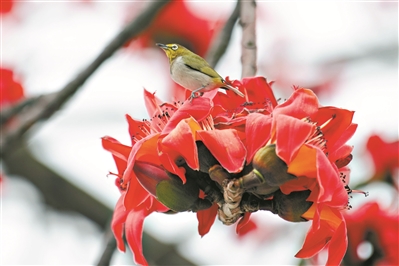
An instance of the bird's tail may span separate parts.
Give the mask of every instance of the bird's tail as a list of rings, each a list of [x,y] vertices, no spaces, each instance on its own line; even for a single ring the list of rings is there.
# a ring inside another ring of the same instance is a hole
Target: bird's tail
[[[231,90],[238,95],[242,97],[246,96],[242,93],[242,92],[238,90],[238,88],[232,86],[227,84],[224,84],[223,88]]]

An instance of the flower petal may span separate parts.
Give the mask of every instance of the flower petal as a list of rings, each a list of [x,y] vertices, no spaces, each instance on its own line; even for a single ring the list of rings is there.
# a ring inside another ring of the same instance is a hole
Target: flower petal
[[[213,103],[211,99],[206,97],[197,97],[191,102],[187,101],[181,106],[179,108],[173,115],[168,122],[162,132],[162,136],[169,134],[182,120],[192,117],[195,121],[201,121],[208,117],[211,112],[213,107]]]
[[[123,252],[126,250],[123,238],[123,235],[124,223],[128,214],[128,213],[125,209],[123,203],[123,197],[121,196],[118,200],[115,207],[112,220],[111,227],[112,230],[116,240],[118,249]]]
[[[124,206],[126,210],[131,210],[135,208],[139,205],[143,203],[150,195],[148,191],[139,183],[137,178],[132,178],[130,182],[127,185],[126,193],[124,195],[123,193]]]
[[[132,148],[128,158],[127,167],[125,173],[123,174],[123,178],[124,182],[128,182],[133,178],[131,176],[134,164],[136,159],[140,159],[142,161],[151,162],[159,165],[158,153],[157,148],[157,142],[160,134],[152,134],[138,141]]]
[[[330,153],[338,149],[344,145],[354,134],[358,126],[357,124],[352,123],[341,135],[336,141],[333,147],[330,143]]]
[[[200,236],[202,237],[207,234],[214,223],[217,214],[218,208],[218,206],[215,202],[210,208],[203,210],[198,211],[196,215],[197,215],[198,225],[198,231]]]
[[[275,115],[273,121],[275,130],[276,146],[277,147],[276,152],[279,157],[288,165],[289,165],[297,153],[300,148],[311,135],[314,130],[314,125],[305,122],[297,119],[293,117],[285,115]]]
[[[288,164],[288,173],[292,174],[298,177],[303,176],[305,176],[311,178],[316,178],[317,176],[316,161],[316,150],[315,148],[305,144],[305,145],[301,146],[297,154],[293,160]]]
[[[317,172],[317,176],[320,188],[319,197],[318,202],[329,202],[333,200],[333,196],[336,192],[337,189],[346,192],[339,177],[338,171],[333,167],[331,163],[326,156],[321,150],[317,149],[316,150]],[[341,206],[345,206],[347,202],[347,196],[345,201],[341,202]],[[334,198],[334,202],[338,199]]]
[[[352,123],[352,119],[355,112],[344,109],[333,107],[320,107],[318,112],[312,117],[312,121],[317,121],[318,125],[322,125],[329,120],[332,119],[332,120],[322,127],[323,137],[327,140],[327,147],[328,151],[332,150],[336,143],[342,136],[344,133]],[[343,140],[348,140],[353,133],[356,128],[351,128],[347,135],[345,135]]]
[[[273,92],[270,85],[265,78],[260,76],[258,77],[253,77],[245,78],[241,81],[246,90],[246,94],[248,95],[248,100],[255,103],[261,101],[261,102],[264,106],[270,103],[271,107],[273,108],[277,106],[277,102],[276,100]]]
[[[338,168],[340,168],[350,163],[351,157],[347,158],[351,153],[353,149],[353,146],[347,145],[343,145],[329,153],[329,160],[337,165]]]
[[[147,136],[147,134],[143,132],[147,132],[149,133],[151,131],[149,126],[145,123],[143,121],[139,121],[132,118],[128,115],[125,115],[127,121],[129,126],[128,127],[129,134],[133,145],[139,140]]]
[[[139,140],[133,147],[130,153],[128,160],[127,167],[124,173],[122,179],[124,184],[128,184],[124,203],[125,207],[129,210],[137,206],[147,198],[149,194],[141,185],[138,181],[133,171],[133,168],[136,160],[140,160],[146,162],[152,162],[153,164],[160,165],[160,163],[157,152],[157,143],[159,135],[158,134],[154,134],[148,136],[143,139]]]
[[[141,206],[141,208],[137,208],[130,211],[126,219],[125,228],[126,238],[130,248],[134,254],[134,258],[136,263],[142,265],[148,265],[148,264],[143,254],[142,239],[144,219],[148,215],[148,211],[145,206]]]
[[[330,241],[330,243],[328,249],[328,258],[326,264],[327,265],[340,265],[343,258],[346,252],[348,246],[347,231],[346,226],[344,218],[341,223],[336,230],[333,235]]]
[[[256,223],[251,220],[250,219],[251,214],[250,212],[246,212],[242,218],[241,218],[237,224],[236,229],[236,233],[241,237],[247,234],[252,231],[257,229],[257,227]]]
[[[202,129],[201,128],[198,123],[192,118],[188,118],[183,120],[179,122],[175,128],[167,135],[163,138],[159,144],[159,151],[164,155],[169,158],[169,162],[171,163],[173,168],[172,171],[176,168],[176,161],[179,157],[183,157],[189,167],[195,170],[199,170],[199,163],[198,156],[197,147],[195,143],[195,136],[197,131]],[[180,176],[185,183],[185,177]],[[169,170],[167,165],[164,166]]]
[[[246,135],[247,159],[247,163],[250,163],[252,160],[254,155],[259,148],[263,147],[270,138],[270,132],[272,121],[272,117],[261,114],[256,113],[252,113],[247,116],[246,121],[245,129]]]
[[[104,149],[110,152],[115,156],[127,162],[131,149],[131,147],[121,144],[120,142],[113,138],[108,136],[106,136],[101,139],[102,141],[102,145]]]
[[[241,141],[237,132],[233,129],[227,129],[223,130],[197,131],[198,139],[202,141],[216,159],[228,172],[233,173],[240,172],[244,165],[246,157],[246,150],[244,145]]]
[[[160,113],[160,104],[161,106],[163,102],[155,96],[155,92],[153,93],[151,93],[145,89],[144,90],[144,95],[145,105],[148,113],[150,117],[153,117],[156,113]]]
[[[297,191],[308,190],[306,189],[314,190],[315,187],[317,183],[315,179],[313,178],[309,178],[305,176],[298,176],[296,179],[290,180],[286,182],[282,185],[281,184],[280,189],[284,194],[288,195],[292,192]]]
[[[319,229],[315,230],[311,226],[307,234],[303,245],[301,249],[295,256],[295,257],[300,258],[310,258],[323,249],[323,248],[330,240],[332,236],[333,232],[326,222],[322,221],[320,225]]]
[[[318,112],[319,103],[316,95],[310,90],[301,88],[303,89],[298,89],[294,91],[294,92],[287,101],[275,107],[274,112],[273,110],[273,115],[282,114],[290,116],[301,119],[312,116]]]

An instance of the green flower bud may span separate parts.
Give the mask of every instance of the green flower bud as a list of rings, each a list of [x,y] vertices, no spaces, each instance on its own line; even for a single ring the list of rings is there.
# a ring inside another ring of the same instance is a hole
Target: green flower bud
[[[159,183],[163,180],[169,180],[171,179],[168,175],[166,171],[162,168],[160,166],[145,162],[137,161],[136,161],[134,165],[133,170],[136,175],[138,180],[143,187],[151,194],[156,197],[156,187],[158,183]]]
[[[309,209],[313,202],[307,201],[306,200],[309,196],[311,192],[310,190],[299,191],[293,192],[287,195],[278,190],[274,193],[273,202],[278,215],[285,220],[292,222],[297,222],[308,221],[301,216]]]
[[[263,147],[257,151],[253,159],[252,164],[254,169],[253,171],[258,177],[262,181],[261,183],[270,188],[275,188],[280,186],[288,181],[297,178],[293,175],[288,173],[287,170],[288,168],[285,162],[278,157],[276,153],[276,144],[272,144]]]
[[[157,184],[156,189],[156,196],[159,201],[169,208],[177,212],[182,212],[184,211],[201,209],[207,207],[199,206],[197,204],[203,204],[203,202],[198,202],[199,196],[199,188],[197,183],[191,178],[187,176],[187,181],[184,185],[179,177],[174,175],[170,175],[172,178],[168,180],[163,180]]]
[[[209,169],[209,174],[210,178],[222,187],[223,186],[223,182],[224,180],[229,178],[229,173],[221,166],[216,164],[210,168]]]

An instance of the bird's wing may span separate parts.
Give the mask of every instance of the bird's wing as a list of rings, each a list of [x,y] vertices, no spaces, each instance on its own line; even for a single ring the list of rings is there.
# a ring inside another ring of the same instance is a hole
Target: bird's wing
[[[186,66],[191,69],[202,73],[212,78],[217,78],[221,77],[213,68],[209,66],[207,62],[202,58],[196,55],[195,55],[190,62],[190,64],[185,63]]]

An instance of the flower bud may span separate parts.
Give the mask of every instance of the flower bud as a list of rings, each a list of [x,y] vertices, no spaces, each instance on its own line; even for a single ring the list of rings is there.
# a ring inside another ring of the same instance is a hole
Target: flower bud
[[[224,180],[229,178],[229,173],[221,166],[217,164],[209,168],[209,174],[210,178],[222,187],[223,186],[223,182]]]
[[[152,164],[147,162],[137,161],[136,161],[134,165],[133,170],[136,175],[138,180],[143,187],[151,194],[156,197],[156,187],[158,183],[159,183],[163,180],[169,180],[171,179],[168,175],[164,169],[157,165]]]
[[[276,144],[272,144],[263,147],[256,152],[253,159],[252,164],[254,169],[254,173],[260,178],[263,179],[263,183],[269,187],[278,187],[288,181],[297,178],[293,175],[288,173],[287,170],[288,169],[286,163],[277,156],[276,151]]]
[[[273,202],[278,215],[285,220],[292,222],[297,222],[308,221],[301,216],[309,209],[313,202],[307,201],[306,200],[309,196],[311,192],[310,190],[299,191],[293,192],[287,195],[278,190],[274,193]]]
[[[174,175],[170,175],[172,178],[168,180],[163,180],[157,184],[156,189],[156,196],[159,201],[169,208],[177,212],[181,212],[200,208],[197,206],[199,195],[199,188],[197,183],[193,179],[186,175],[187,181],[184,185],[179,177]]]

